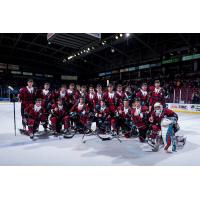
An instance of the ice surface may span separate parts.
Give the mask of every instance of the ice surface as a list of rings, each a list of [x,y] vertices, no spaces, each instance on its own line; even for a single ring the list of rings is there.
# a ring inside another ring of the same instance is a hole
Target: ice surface
[[[17,130],[17,136],[14,135],[13,114],[13,104],[9,103],[0,103],[0,165],[107,165],[105,166],[112,165],[200,165],[200,115],[188,114],[179,113],[179,123],[181,128],[180,133],[187,136],[187,142],[185,147],[172,154],[167,154],[161,150],[158,152],[147,152],[143,151],[143,145],[139,143],[137,139],[122,139],[122,143],[115,139],[108,141],[103,141],[103,142],[94,136],[86,137],[86,143],[82,143],[81,135],[77,135],[72,139],[62,139],[51,137],[48,139],[40,139],[32,142],[27,136],[20,135]],[[17,128],[21,128],[20,106],[17,102],[16,106]]]

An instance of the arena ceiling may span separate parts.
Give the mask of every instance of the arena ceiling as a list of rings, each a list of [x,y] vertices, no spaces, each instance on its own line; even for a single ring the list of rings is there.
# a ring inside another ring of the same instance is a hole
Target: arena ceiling
[[[40,71],[56,73],[69,73],[74,74],[87,75],[108,70],[118,69],[136,64],[140,64],[159,60],[165,57],[175,56],[181,54],[186,54],[199,51],[200,43],[200,34],[169,34],[162,34],[158,33],[154,34],[150,33],[147,34],[137,33],[126,34],[102,33],[100,38],[91,36],[91,35],[82,33],[54,34],[47,35],[47,33],[0,33],[0,62],[12,64],[17,64],[29,71]]]

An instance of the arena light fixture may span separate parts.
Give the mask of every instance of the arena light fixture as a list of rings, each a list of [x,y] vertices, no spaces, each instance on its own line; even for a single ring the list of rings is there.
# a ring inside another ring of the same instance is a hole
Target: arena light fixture
[[[73,58],[73,56],[69,56],[68,59],[69,60]],[[66,59],[65,58],[65,60],[66,60]]]
[[[120,38],[116,35],[115,38],[116,39]]]
[[[88,51],[90,51],[90,48],[88,48]]]
[[[126,37],[129,37],[130,35],[130,33],[126,33]]]
[[[120,33],[120,37],[123,37],[123,35],[124,34]]]
[[[114,53],[115,51],[114,47],[113,49],[112,47],[111,52]]]

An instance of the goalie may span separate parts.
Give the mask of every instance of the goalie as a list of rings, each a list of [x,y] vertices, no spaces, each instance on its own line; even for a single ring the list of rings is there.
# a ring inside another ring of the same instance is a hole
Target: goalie
[[[163,108],[162,104],[158,102],[157,101],[154,105],[154,109],[151,113],[149,120],[151,124],[151,133],[149,136],[150,140],[158,151],[160,144],[164,144],[164,150],[167,152],[172,152],[176,151],[177,146],[182,146],[184,145],[186,140],[183,136],[179,136],[176,134],[180,128],[179,129],[178,120],[178,115],[173,111],[169,109],[165,108]]]

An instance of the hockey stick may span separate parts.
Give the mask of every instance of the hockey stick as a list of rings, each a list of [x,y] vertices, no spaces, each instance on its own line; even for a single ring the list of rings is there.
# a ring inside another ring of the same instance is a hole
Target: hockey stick
[[[13,109],[14,124],[14,131],[16,137],[16,117],[15,104],[16,99],[15,94],[14,88],[10,86],[8,86],[8,89],[11,91],[12,95]],[[11,98],[10,99],[11,101]]]
[[[63,138],[68,139],[70,139],[74,137],[77,133],[76,131],[74,134],[65,134],[64,133]]]
[[[14,125],[15,137],[16,135],[16,118],[15,105],[15,99],[13,103],[14,111]]]

